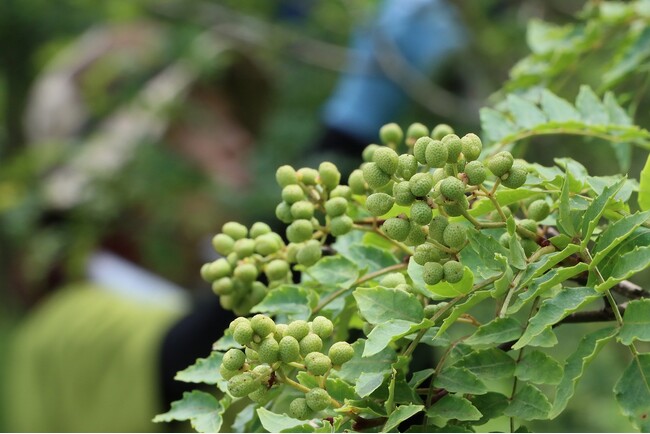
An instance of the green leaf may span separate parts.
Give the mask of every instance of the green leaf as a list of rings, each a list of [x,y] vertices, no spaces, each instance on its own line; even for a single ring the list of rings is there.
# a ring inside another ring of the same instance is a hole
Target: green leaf
[[[516,350],[521,348],[529,343],[533,338],[552,326],[571,313],[574,312],[583,306],[602,296],[592,288],[586,287],[570,287],[564,288],[553,298],[544,301],[536,315],[530,319],[528,327],[522,336],[512,348]]]
[[[607,125],[609,120],[606,109],[598,97],[590,87],[585,85],[582,85],[576,100],[576,107],[580,113],[583,120],[589,124],[596,125]]]
[[[306,288],[294,285],[283,285],[269,291],[264,300],[251,309],[251,313],[265,313],[271,315],[286,315],[289,321],[296,320],[305,320],[309,319],[311,312],[309,301],[309,294]]]
[[[580,115],[573,105],[567,101],[554,94],[547,89],[543,89],[541,95],[541,106],[544,112],[550,121],[563,122],[571,120],[580,120]]]
[[[645,212],[639,212],[625,217],[609,225],[600,235],[592,251],[593,260],[590,265],[592,268],[598,265],[603,258],[613,249],[623,241],[637,228],[650,218],[650,211]]]
[[[504,410],[504,415],[511,417],[515,417],[525,420],[547,419],[551,409],[551,405],[547,397],[538,389],[532,385],[526,383],[514,396],[508,407]]]
[[[650,299],[630,301],[624,313],[624,320],[623,325],[620,330],[618,339],[625,345],[631,345],[635,340],[646,341],[650,341]]]
[[[487,393],[488,390],[481,380],[467,368],[461,368],[453,366],[444,369],[434,380],[434,386],[445,389],[450,392],[477,394]]]
[[[552,410],[550,414],[550,418],[555,418],[563,411],[574,393],[577,383],[582,376],[585,368],[589,365],[605,344],[611,340],[616,334],[616,328],[604,328],[583,337],[578,345],[576,351],[569,356],[566,361],[564,367],[564,373],[562,379],[558,385],[555,399]]]
[[[398,426],[402,422],[410,418],[416,414],[424,410],[424,405],[401,405],[396,408],[390,415],[383,428],[382,432],[388,432],[392,430]]]
[[[454,298],[468,294],[472,289],[474,281],[474,274],[466,265],[464,268],[464,273],[462,279],[458,282],[453,284],[443,280],[435,285],[426,285],[427,289],[433,294],[438,297],[445,298]]]
[[[355,391],[359,396],[363,398],[368,396],[371,394],[381,386],[387,374],[386,372],[363,372],[356,381],[355,387]]]
[[[507,229],[510,236],[508,243],[509,247],[508,254],[509,264],[513,267],[519,270],[524,270],[527,264],[526,260],[526,256],[522,246],[516,233],[516,224],[513,216],[509,216],[507,222]]]
[[[478,348],[492,347],[494,345],[511,341],[518,339],[521,335],[522,331],[522,327],[516,319],[512,317],[506,317],[502,318],[498,317],[493,320],[479,327],[474,334],[464,341],[465,344]]]
[[[172,403],[171,408],[168,412],[155,416],[153,420],[155,422],[190,421],[192,428],[201,433],[210,433],[219,432],[222,424],[222,415],[224,411],[223,405],[213,396],[207,393],[195,390],[191,392],[185,392],[182,399]]]
[[[420,385],[436,371],[430,368],[423,370],[414,372],[411,378],[407,384],[413,389],[417,388]]]
[[[485,279],[492,277],[499,274],[503,271],[503,265],[496,257],[496,253],[500,254],[505,257],[508,256],[508,251],[493,237],[471,227],[467,232],[470,244],[462,250],[461,257],[463,264],[471,268],[477,274]]]
[[[390,319],[396,320],[398,319],[418,323],[423,319],[424,314],[422,305],[415,296],[404,291],[392,288],[376,287],[371,288],[357,288],[353,293],[361,314],[370,324],[378,324],[386,321]]]
[[[619,257],[606,281],[596,286],[596,290],[601,293],[611,288],[622,281],[627,279],[650,266],[650,246],[645,246],[643,247],[637,247],[633,250]]]
[[[263,407],[259,407],[257,411],[258,416],[262,425],[266,431],[278,433],[286,430],[305,425],[306,421],[293,418],[285,414],[278,414],[270,411]]]
[[[306,270],[306,274],[321,284],[348,288],[356,281],[359,276],[359,270],[354,262],[340,255],[335,255],[322,258],[317,263]]]
[[[640,174],[638,200],[639,206],[642,211],[646,211],[650,210],[650,155],[649,155],[643,168]]]
[[[547,328],[541,333],[533,338],[528,344],[529,347],[540,347],[549,348],[555,346],[558,342],[557,336],[554,333],[552,328]]]
[[[498,111],[491,108],[481,108],[480,112],[481,128],[488,142],[496,142],[503,138],[518,131],[518,127],[504,115]]]
[[[650,353],[636,355],[615,386],[614,391],[617,401],[624,415],[626,415],[634,426],[643,432],[650,432]]]
[[[504,378],[511,378],[515,370],[515,361],[505,352],[496,348],[491,348],[484,350],[478,350],[473,352],[459,360],[454,366],[465,368],[474,374],[479,378],[489,380],[493,379],[496,380]]]
[[[359,269],[366,269],[368,274],[379,270],[399,263],[399,260],[387,250],[372,246],[364,245],[352,245],[345,256],[350,260],[355,263]]]
[[[468,400],[460,396],[452,394],[447,394],[427,410],[428,417],[439,417],[447,420],[454,419],[461,421],[474,421],[479,420],[482,416],[481,412]]]
[[[509,406],[509,400],[505,395],[494,392],[489,392],[485,394],[473,396],[471,399],[472,403],[478,410],[483,415],[481,419],[476,422],[476,425],[481,425],[496,417],[503,416],[503,411]]]
[[[576,244],[568,244],[560,251],[545,255],[543,255],[540,259],[529,266],[526,270],[520,282],[519,287],[526,287],[533,278],[541,277],[540,276],[570,256],[580,251],[581,247]]]
[[[381,352],[369,357],[362,357],[366,340],[360,339],[352,345],[355,352],[354,357],[349,361],[344,364],[338,372],[338,377],[352,384],[355,384],[355,390],[361,397],[366,396],[381,385],[381,381],[373,389],[368,392],[369,385],[374,385],[379,377],[383,381],[384,376],[391,371],[391,366],[396,360],[396,356],[395,351],[389,348],[385,348]]]
[[[377,324],[369,334],[364,349],[363,356],[366,357],[376,354],[385,348],[391,343],[403,337],[416,332],[424,328],[432,327],[434,323],[427,319],[425,319],[418,324],[410,321],[398,320],[389,320],[385,322]]]
[[[557,222],[558,229],[563,233],[572,237],[575,235],[575,228],[571,216],[571,208],[569,196],[570,183],[568,173],[564,180],[561,192],[559,208],[559,216]]]
[[[437,337],[443,334],[460,316],[485,299],[491,296],[491,290],[485,290],[471,293],[463,303],[455,305],[449,314],[442,323],[435,337]]]
[[[226,381],[224,380],[219,372],[219,368],[222,362],[223,357],[223,353],[214,350],[207,358],[200,358],[192,365],[183,370],[178,372],[175,377],[175,380],[191,383],[203,383],[212,385],[217,384],[220,390],[226,392]]]
[[[554,385],[560,383],[563,373],[562,366],[555,359],[540,351],[536,350],[526,354],[524,358],[518,363],[514,374],[521,380],[527,381],[538,384],[549,384]]]
[[[616,63],[603,74],[603,87],[610,87],[627,75],[640,69],[637,69],[646,61],[650,55],[650,29],[644,26],[643,31],[636,33],[634,41],[627,48],[623,55],[616,59]]]
[[[581,233],[583,240],[582,246],[585,248],[605,209],[610,201],[622,187],[627,179],[624,178],[605,189],[602,194],[598,195],[591,203],[584,213],[581,228]]]
[[[517,189],[500,189],[495,193],[495,197],[498,203],[502,206],[509,205],[534,196],[540,195],[540,193],[545,193],[545,190],[526,188],[522,187]],[[469,211],[469,214],[476,218],[494,210],[495,210],[493,202],[487,198],[482,198],[473,203],[472,207]]]
[[[509,112],[514,116],[514,120],[518,127],[522,129],[532,129],[538,125],[546,123],[547,119],[543,112],[532,102],[514,94],[508,94],[506,101]]]

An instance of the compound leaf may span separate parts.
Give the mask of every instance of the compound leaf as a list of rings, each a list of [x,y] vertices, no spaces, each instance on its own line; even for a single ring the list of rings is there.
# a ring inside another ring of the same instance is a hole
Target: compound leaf
[[[154,416],[153,422],[160,422],[183,421],[189,420],[193,428],[197,431],[203,433],[219,432],[223,421],[222,416],[225,409],[223,405],[211,394],[195,390],[191,392],[185,392],[181,400],[175,401],[171,404],[171,408],[168,412]]]

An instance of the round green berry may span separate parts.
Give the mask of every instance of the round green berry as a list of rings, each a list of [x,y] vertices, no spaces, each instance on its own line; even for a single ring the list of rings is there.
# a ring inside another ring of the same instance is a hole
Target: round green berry
[[[222,233],[223,233],[231,237],[235,241],[239,239],[244,238],[248,235],[248,231],[246,227],[240,223],[234,222],[226,222],[222,227]]]
[[[316,170],[312,168],[303,167],[305,168],[300,168],[297,172],[298,177],[299,181],[306,185],[316,185],[318,180],[319,174],[320,173]]]
[[[269,280],[270,281],[284,279],[289,271],[289,264],[285,260],[279,259],[275,259],[268,263],[265,267],[265,273]]]
[[[426,305],[424,309],[424,315],[426,318],[430,318],[442,309],[447,306],[448,306],[448,302],[438,302],[440,303]]]
[[[369,187],[373,189],[377,189],[382,187],[389,183],[390,179],[390,175],[381,170],[377,164],[373,162],[363,164],[363,168],[362,168],[364,179]]]
[[[329,407],[331,402],[329,394],[324,389],[320,388],[314,388],[305,394],[305,399],[308,407],[315,411],[320,411],[325,409]]]
[[[253,264],[245,263],[239,265],[235,268],[233,273],[234,277],[238,279],[243,282],[251,283],[257,279],[258,275],[258,268]]]
[[[317,352],[321,350],[323,345],[322,340],[317,334],[310,332],[299,341],[300,349],[300,353],[304,358],[308,354],[312,352]]]
[[[348,205],[347,199],[340,197],[333,197],[326,201],[324,206],[327,216],[334,217],[342,215],[346,213]]]
[[[260,405],[265,405],[271,400],[271,395],[266,387],[261,387],[253,392],[247,395],[250,400]]]
[[[518,188],[525,184],[527,179],[528,171],[526,167],[515,163],[512,167],[509,172],[501,176],[501,182],[504,186],[509,188],[514,189]]]
[[[300,356],[300,348],[298,340],[292,336],[283,336],[279,343],[279,355],[280,359],[285,363],[289,363],[294,362],[299,360]]]
[[[285,336],[290,336],[294,338],[299,341],[308,335],[310,331],[310,328],[307,322],[302,320],[296,320],[288,324],[285,334]]]
[[[319,165],[318,171],[321,183],[329,190],[334,189],[339,183],[341,178],[341,174],[338,169],[333,163],[329,162],[324,162]]]
[[[245,363],[246,357],[243,351],[236,349],[229,349],[224,355],[222,361],[223,366],[228,369],[232,371],[236,371],[241,369]]]
[[[366,207],[370,213],[374,216],[380,216],[385,214],[389,212],[392,208],[395,202],[393,197],[385,193],[374,193],[367,197],[366,203]]]
[[[389,218],[383,223],[382,228],[383,232],[390,238],[397,241],[404,241],[408,237],[411,227],[409,220],[398,218]]]
[[[538,199],[533,202],[528,206],[527,213],[529,218],[537,221],[541,221],[545,219],[549,215],[550,211],[550,206],[546,201],[542,199]]]
[[[252,349],[253,348],[246,347],[244,350],[247,359],[252,362],[259,362],[259,355],[256,350]]]
[[[260,384],[256,377],[250,372],[246,372],[237,375],[231,378],[228,382],[227,387],[230,394],[235,397],[244,397],[258,389],[260,386]]]
[[[310,407],[308,406],[305,398],[296,398],[290,403],[288,412],[289,416],[300,420],[307,419],[312,411]]]
[[[283,201],[277,205],[275,210],[275,214],[278,219],[279,220],[284,223],[290,223],[293,221],[293,217],[291,213],[291,206],[287,203]]]
[[[222,378],[227,381],[228,380],[241,373],[237,370],[231,370],[227,369],[223,364],[219,367],[219,372]]]
[[[295,170],[292,166],[288,165],[283,165],[277,169],[276,174],[276,181],[280,187],[285,187],[291,184],[296,184],[298,181],[297,175]]]
[[[433,140],[428,137],[420,137],[415,143],[413,147],[413,154],[417,161],[421,164],[427,164],[426,157],[426,151],[430,142]]]
[[[242,322],[237,325],[236,326],[233,333],[233,339],[241,345],[248,345],[252,341],[254,332],[249,321],[245,322]]]
[[[353,194],[361,195],[365,193],[368,187],[362,169],[356,169],[352,171],[348,179],[348,184]]]
[[[238,317],[234,319],[234,320],[230,322],[228,330],[231,332],[229,333],[234,333],[235,330],[238,325],[242,323],[249,323],[248,319],[244,317]]]
[[[468,184],[474,186],[480,185],[484,182],[487,177],[487,171],[483,163],[479,161],[471,161],[466,164],[464,170],[468,180]]]
[[[296,220],[289,225],[286,230],[286,235],[288,240],[293,243],[298,243],[306,241],[312,238],[313,230],[313,226],[310,220],[300,219]]]
[[[235,241],[229,236],[225,234],[221,233],[214,236],[212,240],[212,244],[216,252],[224,256],[226,256],[233,251]]]
[[[291,205],[306,198],[305,194],[302,188],[297,184],[290,184],[283,188],[281,195],[284,202]]]
[[[396,204],[400,206],[407,206],[411,205],[416,198],[411,191],[409,181],[401,181],[403,182],[398,182],[393,185],[393,196]]]
[[[324,375],[326,373],[331,369],[332,363],[329,357],[319,352],[311,352],[305,357],[304,362],[308,372],[313,375],[318,376]]]
[[[318,316],[312,321],[311,328],[312,332],[316,334],[323,339],[328,338],[333,332],[334,327],[332,321],[327,318],[323,316]]]
[[[296,259],[299,264],[305,266],[310,266],[316,263],[320,259],[322,255],[322,251],[320,242],[316,240],[310,240],[299,248],[296,254]]]
[[[285,336],[285,332],[287,328],[287,324],[276,324],[276,330],[274,334],[274,336],[279,343],[283,336]]]
[[[402,273],[390,273],[384,276],[383,276],[379,283],[381,287],[382,286],[390,288],[394,288],[399,285],[406,283],[406,279]]]
[[[342,216],[334,217],[330,222],[330,233],[335,236],[339,236],[347,234],[352,229],[353,225],[353,221],[349,216],[345,215],[340,215]]]
[[[499,238],[499,244],[506,248],[510,248],[509,247],[511,236],[508,232],[504,232]]]
[[[428,243],[424,243],[416,247],[413,257],[414,261],[419,265],[423,265],[428,262],[436,262],[440,260],[442,255],[439,249],[432,244]]]
[[[259,358],[262,363],[267,363],[271,364],[277,362],[279,355],[279,345],[273,336],[268,336],[261,342],[257,351],[259,355]]]
[[[450,134],[454,134],[454,131],[451,126],[450,126],[446,124],[440,124],[436,125],[431,132],[431,137],[436,140],[440,140],[444,137]]]
[[[472,133],[469,133],[461,138],[462,148],[462,152],[466,160],[470,162],[478,159],[481,153],[482,149],[482,144],[481,140],[477,135]]]
[[[442,142],[438,140],[433,140],[427,145],[425,156],[426,164],[432,167],[440,168],[444,166],[448,159],[448,149],[446,145]]]
[[[445,229],[449,223],[447,217],[440,215],[436,215],[432,220],[429,225],[429,237],[439,242],[443,242],[443,234]]]
[[[443,266],[444,279],[448,282],[453,284],[461,281],[464,273],[464,269],[463,265],[459,262],[451,260],[445,263]]]
[[[453,217],[462,215],[464,211],[468,209],[469,203],[466,196],[462,196],[461,200],[451,204],[447,204],[443,207],[445,211],[448,215]]]
[[[462,151],[462,141],[457,135],[453,134],[448,134],[442,138],[442,142],[447,149],[447,163],[456,163]]]
[[[232,272],[232,267],[225,258],[220,258],[208,264],[206,269],[201,268],[204,273],[203,277],[207,281],[214,281],[220,278],[230,276]]]
[[[418,163],[414,155],[407,154],[401,154],[398,158],[398,165],[396,173],[397,175],[405,180],[409,180],[413,175],[417,173],[418,167]]]
[[[302,200],[292,204],[290,210],[291,214],[294,219],[311,219],[314,214],[314,205],[310,201],[306,200]]]
[[[386,145],[392,144],[393,145],[399,144],[402,140],[404,136],[403,131],[400,126],[395,123],[390,123],[382,126],[379,131],[379,137],[382,143]]]
[[[465,195],[465,184],[459,179],[455,177],[451,176],[446,178],[442,181],[440,186],[440,190],[443,196],[448,199],[453,201],[457,201],[461,200]]]
[[[275,322],[270,317],[260,314],[256,314],[250,321],[251,326],[257,335],[264,338],[270,334],[275,332]]]
[[[264,235],[272,232],[272,230],[269,225],[263,222],[255,222],[251,227],[249,233],[250,231],[250,237],[254,239],[262,235]]]
[[[278,251],[282,246],[282,244],[276,235],[277,234],[269,233],[258,236],[255,240],[255,251],[261,255],[266,256],[270,255]]]
[[[413,146],[418,139],[422,137],[428,136],[429,132],[428,128],[424,124],[420,123],[413,123],[407,128],[406,137],[406,144],[409,146]]]
[[[376,149],[371,160],[376,163],[378,168],[388,175],[392,175],[396,172],[398,164],[398,155],[393,149],[384,146]]]
[[[425,242],[426,238],[426,234],[422,226],[411,220],[410,225],[409,233],[404,242],[407,246],[416,246],[421,244]]]
[[[451,248],[456,249],[462,248],[467,240],[467,228],[463,224],[453,222],[448,224],[443,233],[443,240],[444,244]]]
[[[363,161],[368,162],[372,161],[372,158],[376,149],[378,149],[380,146],[376,144],[371,144],[367,146],[366,146],[362,152],[362,157]]]
[[[352,198],[352,191],[350,187],[349,186],[341,185],[337,185],[330,193],[330,198],[334,198],[339,197],[343,198],[347,200],[351,200]]]
[[[350,360],[354,357],[354,348],[348,343],[343,341],[341,342],[337,342],[332,345],[328,351],[328,355],[331,361],[334,366],[339,366],[345,363]]]
[[[432,178],[430,173],[426,172],[416,174],[408,181],[411,192],[415,197],[425,197],[429,193],[433,186]]]
[[[436,262],[426,262],[423,267],[423,279],[427,285],[434,285],[438,283],[443,277],[443,267],[440,263]]]
[[[220,295],[227,295],[232,294],[234,287],[231,277],[223,277],[214,281],[212,284],[212,289],[215,294]]]
[[[514,159],[511,153],[507,151],[501,151],[490,158],[486,163],[488,168],[495,176],[500,177],[504,175],[509,172],[513,165]]]
[[[234,245],[234,250],[240,260],[241,259],[251,256],[255,251],[256,242],[252,239],[248,238],[243,238],[236,241]]]
[[[518,222],[519,226],[520,226],[528,231],[534,233],[536,238],[538,226],[537,222],[535,220],[529,219],[524,219]]]

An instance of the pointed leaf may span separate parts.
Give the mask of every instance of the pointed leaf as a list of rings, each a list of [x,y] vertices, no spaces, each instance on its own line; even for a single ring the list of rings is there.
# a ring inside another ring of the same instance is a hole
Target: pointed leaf
[[[470,244],[462,250],[461,255],[462,262],[473,270],[484,279],[492,277],[499,274],[503,271],[502,263],[495,257],[497,253],[507,257],[508,252],[497,240],[481,231],[472,228],[467,231],[467,233]]]
[[[639,186],[638,199],[639,206],[642,211],[646,211],[650,210],[650,155],[649,155],[643,168],[640,174]]]
[[[490,290],[484,290],[475,292],[469,295],[463,303],[455,305],[450,312],[441,325],[435,337],[437,337],[443,334],[460,316],[485,299],[491,296]]]
[[[650,218],[650,211],[646,212],[639,212],[625,217],[609,225],[600,235],[592,251],[593,259],[591,265],[592,269],[599,264],[602,259],[613,249],[617,246],[637,228]]]
[[[305,425],[306,421],[293,418],[285,414],[278,414],[270,411],[263,407],[257,408],[257,413],[261,423],[265,430],[269,432],[274,432],[278,433],[289,429]]]
[[[646,341],[650,341],[650,299],[630,301],[624,313],[624,323],[620,330],[618,339],[625,345],[631,345],[635,340]]]
[[[598,125],[607,125],[609,120],[607,112],[603,104],[591,88],[585,85],[582,85],[576,100],[576,107],[580,113],[583,120],[589,124]]]
[[[359,276],[359,270],[353,262],[340,255],[335,255],[322,258],[317,263],[306,270],[306,274],[321,284],[336,286],[344,288],[349,287]]]
[[[532,279],[540,276],[570,256],[580,251],[581,247],[576,244],[568,244],[562,250],[550,254],[544,255],[537,261],[530,265],[526,270],[520,282],[520,287],[526,287]]]
[[[516,319],[512,317],[506,317],[502,318],[498,317],[493,320],[479,327],[474,334],[464,341],[465,344],[478,348],[492,347],[498,344],[516,340],[521,336],[522,331],[522,327]]]
[[[182,399],[172,403],[171,408],[168,412],[155,416],[153,422],[190,421],[193,429],[199,432],[204,433],[219,432],[222,424],[223,405],[213,396],[207,393],[195,390],[191,392],[185,392]]]
[[[540,351],[536,350],[526,354],[522,360],[518,363],[514,374],[521,380],[527,381],[538,384],[557,384],[561,381],[563,373],[562,366],[555,359]]]
[[[385,348],[391,343],[403,337],[414,333],[424,328],[432,327],[434,323],[427,319],[417,324],[411,321],[397,320],[390,320],[377,324],[368,335],[363,354],[366,357],[376,354]]]
[[[546,419],[551,409],[551,405],[545,395],[538,389],[530,384],[526,384],[514,396],[510,404],[504,411],[504,415],[512,417],[516,417],[525,420]]]
[[[619,257],[606,281],[596,286],[596,291],[603,292],[611,288],[622,281],[627,279],[637,273],[646,269],[650,264],[650,246],[646,246],[642,247],[637,247],[622,256]]]
[[[386,249],[381,249],[375,246],[361,245],[352,245],[345,256],[350,260],[355,263],[359,269],[367,269],[367,273],[371,273],[395,264],[399,263],[398,259]]]
[[[559,216],[557,222],[558,228],[563,233],[570,236],[575,235],[575,228],[572,221],[570,212],[571,210],[569,195],[570,183],[568,173],[564,180],[561,192],[559,208]]]
[[[213,385],[218,384],[219,389],[225,392],[226,390],[226,382],[222,377],[219,371],[223,357],[223,353],[214,350],[207,358],[200,358],[192,365],[183,370],[178,372],[174,378],[176,380],[191,383],[203,383]]]
[[[480,110],[481,128],[485,135],[488,142],[496,142],[505,137],[518,131],[518,129],[515,124],[500,112],[491,108],[482,108]]]
[[[424,314],[422,305],[415,296],[404,291],[392,288],[376,287],[371,288],[357,288],[353,293],[361,314],[370,324],[378,324],[386,321],[390,319],[396,320],[397,319],[418,323],[422,321]]]
[[[338,377],[353,384],[358,382],[360,376],[364,373],[386,373],[391,371],[391,365],[396,361],[396,354],[392,349],[386,348],[379,353],[369,357],[362,357],[366,340],[358,339],[352,346],[355,352],[354,358],[342,365],[338,373]]]
[[[623,374],[623,375],[614,388],[614,392],[618,403],[622,411],[637,428],[643,432],[650,432],[650,353],[646,353],[637,355]]]
[[[474,421],[479,420],[482,416],[481,412],[468,400],[459,395],[447,394],[427,410],[427,414],[431,417],[437,417],[448,420],[453,419],[461,421]]]
[[[437,387],[445,389],[450,392],[477,394],[482,394],[487,392],[487,388],[477,376],[467,369],[452,366],[445,369],[435,378],[434,385]]]
[[[481,379],[495,379],[510,378],[514,374],[515,368],[515,361],[505,352],[496,348],[492,348],[484,350],[477,350],[464,357],[453,366],[455,366],[467,369]]]
[[[297,319],[307,320],[311,314],[311,309],[309,303],[309,294],[306,288],[295,285],[283,285],[269,291],[265,298],[261,302],[251,309],[251,313],[265,313],[271,315],[286,315],[289,320],[299,320]]]
[[[401,405],[396,408],[390,415],[383,428],[382,432],[388,432],[392,430],[398,426],[402,422],[410,418],[416,414],[424,410],[424,405]]]
[[[514,117],[514,120],[518,127],[522,129],[532,129],[536,126],[547,122],[546,115],[532,102],[514,94],[508,94],[506,101],[508,109]]]
[[[559,97],[546,89],[543,89],[541,95],[541,105],[544,112],[550,121],[565,122],[569,120],[580,120],[580,114],[571,103]]]
[[[583,240],[582,246],[585,248],[589,240],[603,213],[609,202],[623,186],[626,180],[625,177],[619,181],[605,189],[602,194],[598,195],[592,202],[584,213],[581,228],[581,233]]]

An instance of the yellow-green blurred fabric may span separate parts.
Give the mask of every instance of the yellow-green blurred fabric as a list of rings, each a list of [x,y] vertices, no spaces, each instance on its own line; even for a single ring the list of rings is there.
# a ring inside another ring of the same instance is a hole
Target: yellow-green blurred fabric
[[[164,335],[182,313],[132,300],[87,284],[78,284],[57,292],[31,313],[15,334],[8,356],[8,370],[6,377],[7,429],[11,431],[54,432],[146,432],[159,431],[164,427],[150,422],[154,415],[168,408],[162,403],[159,377],[160,349]]]

